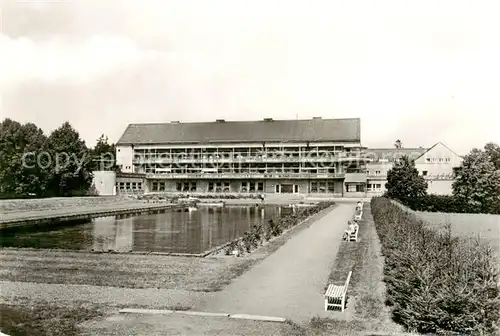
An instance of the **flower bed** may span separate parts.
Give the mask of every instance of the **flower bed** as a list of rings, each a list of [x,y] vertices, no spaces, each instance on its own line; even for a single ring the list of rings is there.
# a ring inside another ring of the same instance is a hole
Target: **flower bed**
[[[412,215],[392,203],[387,198],[372,198],[371,208],[385,260],[384,274],[387,285],[388,304],[392,306],[394,319],[409,330],[424,333],[457,332],[464,335],[490,335],[498,331],[498,322],[500,318],[500,306],[499,275],[491,247],[478,240],[456,238],[451,235],[451,228],[443,232],[432,229]]]
[[[284,231],[293,227],[302,222],[309,217],[329,207],[335,203],[332,202],[322,202],[310,207],[298,208],[295,214],[286,215],[276,219],[271,219],[266,223],[258,225],[254,225],[251,229],[244,233],[244,236],[226,245],[223,250],[225,255],[231,255],[236,252],[238,256],[241,256],[252,252],[260,246],[269,241],[274,237],[279,237]]]

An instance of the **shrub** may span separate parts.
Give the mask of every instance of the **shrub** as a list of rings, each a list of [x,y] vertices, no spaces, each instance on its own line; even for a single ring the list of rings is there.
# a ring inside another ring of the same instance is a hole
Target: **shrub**
[[[450,225],[445,232],[436,231],[426,226],[425,222],[420,221],[385,198],[373,198],[371,207],[378,235],[382,245],[382,251],[386,258],[384,271],[387,290],[388,304],[393,306],[393,315],[395,320],[405,326],[408,330],[422,332],[458,332],[469,335],[479,335],[492,334],[497,331],[500,314],[500,293],[498,285],[499,275],[491,248],[479,240],[468,240],[452,237]]]

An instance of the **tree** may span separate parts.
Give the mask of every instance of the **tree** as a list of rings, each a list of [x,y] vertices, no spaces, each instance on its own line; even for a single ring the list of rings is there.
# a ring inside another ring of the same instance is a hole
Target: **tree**
[[[50,169],[48,186],[52,196],[73,196],[86,194],[92,182],[93,177],[90,168],[90,158],[89,151],[84,142],[80,137],[78,132],[66,121],[62,126],[52,132],[48,138],[47,143],[47,149],[53,161]]]
[[[91,167],[92,171],[103,170],[117,170],[116,161],[116,148],[115,144],[109,144],[108,137],[103,134],[97,139],[95,147],[91,151],[91,158],[92,162]]]
[[[401,140],[398,139],[396,140],[394,145],[396,149],[400,149],[402,148],[402,144]]]
[[[408,156],[404,156],[387,172],[387,178],[388,182],[386,184],[387,194],[386,192],[387,197],[398,200],[406,204],[417,198],[426,195],[427,191],[427,183],[423,177],[419,175],[417,170],[413,161],[408,158]]]
[[[0,123],[0,151],[2,155],[0,162],[0,196],[7,197],[25,196],[29,194],[34,194],[41,196],[45,194],[47,183],[47,172],[44,168],[47,162],[47,156],[43,155],[43,149],[47,139],[42,130],[32,123],[28,123],[23,125],[10,119],[6,119]]]
[[[494,146],[488,146],[488,150],[484,151],[479,149],[474,149],[468,154],[464,158],[461,165],[457,171],[455,180],[453,184],[453,194],[460,203],[466,207],[468,212],[477,213],[475,212],[488,213],[500,213],[500,171],[492,160],[491,151],[495,152]]]
[[[497,144],[490,142],[492,143],[487,143],[484,148],[491,161],[494,165],[497,170],[500,170],[500,146]]]

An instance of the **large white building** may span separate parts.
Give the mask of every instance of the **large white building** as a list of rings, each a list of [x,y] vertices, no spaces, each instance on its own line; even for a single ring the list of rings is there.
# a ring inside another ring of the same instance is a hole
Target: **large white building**
[[[339,196],[364,196],[366,183],[365,168],[366,161],[360,139],[360,119],[328,119],[316,118],[305,120],[275,120],[269,118],[259,121],[224,121],[187,123],[135,124],[129,125],[117,144],[117,163],[124,173],[144,174],[144,180],[140,182],[146,192],[177,193],[268,193],[329,194]],[[131,180],[125,182],[117,180],[117,191],[133,189]]]
[[[429,193],[450,194],[454,169],[460,165],[462,158],[442,143],[438,143],[430,148],[381,148],[367,149],[361,145],[360,119],[329,119],[315,118],[307,120],[275,120],[268,118],[260,121],[225,121],[186,123],[175,122],[154,124],[130,124],[117,143],[116,161],[122,172],[114,176],[108,172],[96,172],[94,183],[100,194],[116,194],[134,192],[173,193],[250,193],[254,194],[267,193],[319,194],[347,197],[367,197],[384,194],[387,181],[387,173],[398,159],[406,155],[415,161],[417,169],[428,182]]]

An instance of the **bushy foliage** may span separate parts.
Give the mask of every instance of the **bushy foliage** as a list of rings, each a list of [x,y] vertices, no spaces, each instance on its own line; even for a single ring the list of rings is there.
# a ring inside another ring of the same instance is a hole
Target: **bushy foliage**
[[[438,212],[459,213],[463,213],[470,212],[466,205],[460,202],[458,199],[451,195],[437,195],[431,194],[423,196],[417,198],[408,200],[403,204],[416,211]]]
[[[387,182],[385,186],[387,190],[386,194],[389,197],[404,202],[408,200],[420,197],[425,195],[427,190],[427,183],[423,177],[419,175],[417,170],[413,161],[406,156],[404,156],[387,173]]]
[[[77,131],[67,122],[46,136],[42,130],[32,123],[21,124],[10,119],[5,119],[0,124],[0,198],[19,198],[61,196],[83,196],[88,195],[92,180],[91,150],[87,147]],[[114,150],[114,145],[108,145],[106,137],[100,137],[94,153],[101,153],[106,150]]]
[[[462,163],[457,172],[455,180],[453,184],[453,194],[457,201],[461,203],[469,209],[477,209],[478,212],[485,213],[496,213],[500,208],[500,169],[495,166],[497,160],[495,149],[490,149],[490,153],[477,149],[473,149],[470,153],[465,156]]]
[[[452,237],[450,226],[445,232],[433,230],[407,212],[396,206],[385,198],[372,198],[371,207],[378,235],[382,244],[382,252],[385,256],[385,279],[387,286],[387,303],[392,306],[394,319],[410,330],[424,333],[455,332],[465,335],[491,335],[498,331],[498,324],[500,317],[500,305],[499,276],[495,258],[490,247],[479,240],[468,240]]]

